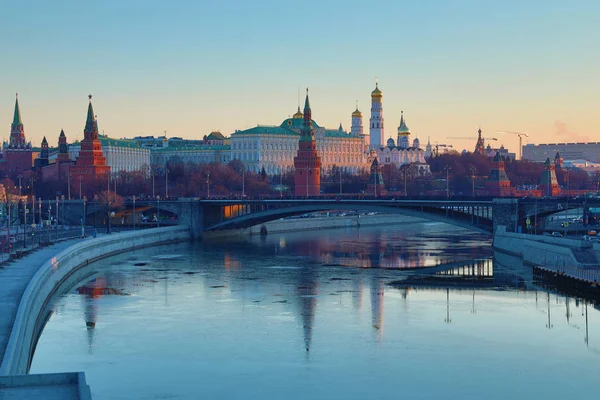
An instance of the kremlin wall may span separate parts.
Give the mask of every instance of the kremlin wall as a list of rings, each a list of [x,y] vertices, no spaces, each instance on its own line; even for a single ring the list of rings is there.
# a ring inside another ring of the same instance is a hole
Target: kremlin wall
[[[371,94],[371,115],[367,134],[363,126],[363,116],[358,107],[352,112],[350,133],[344,130],[341,123],[337,130],[320,126],[313,119],[307,90],[304,108],[277,125],[261,125],[245,130],[237,130],[227,137],[219,132],[212,132],[201,140],[150,136],[127,139],[115,139],[100,134],[90,94],[83,140],[69,144],[64,130],[59,133],[56,147],[51,148],[45,136],[37,150],[26,139],[18,96],[16,100],[9,141],[3,144],[0,159],[0,173],[14,182],[28,181],[40,183],[69,182],[69,192],[73,197],[92,196],[105,188],[111,174],[140,171],[147,176],[165,171],[167,163],[225,164],[238,159],[247,171],[260,172],[273,176],[291,172],[294,176],[295,196],[317,196],[321,194],[321,177],[336,168],[348,174],[357,174],[369,170],[369,180],[365,194],[383,196],[388,194],[382,171],[385,166],[403,167],[410,166],[417,177],[432,176],[428,160],[439,155],[438,145],[446,150],[452,146],[427,144],[423,150],[417,137],[412,140],[405,116],[401,110],[396,140],[384,137],[383,94],[377,82]],[[484,187],[473,188],[473,195],[503,197],[526,196],[538,197],[565,195],[558,184],[555,172],[557,168],[565,168],[558,152],[553,162],[547,157],[537,186],[521,191],[512,186],[505,169],[505,161],[511,154],[504,148],[497,149],[485,148],[480,128],[473,153],[492,158],[492,168]],[[531,150],[531,144],[523,148]],[[532,152],[524,150],[524,156]]]

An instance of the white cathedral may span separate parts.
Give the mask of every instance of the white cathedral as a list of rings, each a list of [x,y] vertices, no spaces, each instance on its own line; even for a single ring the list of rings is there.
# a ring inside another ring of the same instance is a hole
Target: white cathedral
[[[376,87],[371,94],[372,103],[369,131],[368,135],[363,135],[362,120],[362,115],[358,109],[352,114],[352,132],[365,137],[367,160],[371,160],[376,156],[380,165],[392,164],[398,167],[408,164],[416,166],[419,175],[425,175],[430,173],[429,165],[426,163],[425,158],[427,152],[422,150],[418,138],[414,139],[411,147],[410,140],[411,132],[407,125],[402,110],[401,113],[400,125],[397,131],[397,141],[390,137],[384,146],[384,122],[382,102],[382,92],[378,86],[378,82],[376,82]],[[427,149],[429,153],[431,147],[428,143]]]

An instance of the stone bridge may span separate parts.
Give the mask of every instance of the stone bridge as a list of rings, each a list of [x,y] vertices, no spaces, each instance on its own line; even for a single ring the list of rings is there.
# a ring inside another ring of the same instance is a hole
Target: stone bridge
[[[316,199],[236,200],[232,199],[214,200],[185,199],[171,200],[139,200],[135,202],[136,209],[169,214],[180,224],[189,225],[194,237],[202,237],[202,232],[231,229],[241,229],[282,218],[320,211],[343,211],[358,210],[370,212],[402,214],[443,222],[480,231],[492,232],[495,225],[505,225],[509,232],[516,232],[519,226],[525,228],[527,218],[542,218],[567,209],[600,207],[600,200],[567,199],[525,199],[499,198],[487,200],[363,199]],[[59,201],[58,219],[62,223],[79,224],[84,213],[83,201],[79,200]],[[92,216],[99,215],[100,220],[107,214],[106,206],[89,201],[85,206],[85,214],[89,224]],[[47,219],[47,208],[55,219],[56,201],[42,203],[42,218]],[[133,209],[134,205],[133,201],[129,200],[124,203],[124,209]]]

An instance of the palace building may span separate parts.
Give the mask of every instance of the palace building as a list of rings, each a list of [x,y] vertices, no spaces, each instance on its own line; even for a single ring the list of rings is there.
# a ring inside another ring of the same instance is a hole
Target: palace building
[[[231,159],[239,159],[250,171],[259,172],[263,167],[269,176],[282,173],[293,169],[304,120],[304,115],[298,106],[298,111],[290,118],[285,119],[280,125],[274,126],[259,125],[253,128],[237,131],[230,135],[231,151]],[[349,172],[354,173],[367,166],[364,152],[365,140],[362,130],[362,115],[358,109],[352,113],[352,129],[350,133],[346,132],[341,125],[338,129],[329,129],[319,126],[315,121],[311,119],[316,145],[316,149],[321,159],[322,168],[324,173],[328,172],[333,166],[337,166]]]

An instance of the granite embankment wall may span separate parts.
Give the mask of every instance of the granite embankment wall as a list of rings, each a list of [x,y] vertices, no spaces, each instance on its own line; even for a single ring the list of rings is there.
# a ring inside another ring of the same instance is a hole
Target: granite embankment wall
[[[21,299],[2,363],[0,367],[0,375],[18,375],[27,373],[39,333],[43,327],[46,311],[46,307],[52,296],[69,277],[82,267],[94,261],[116,254],[136,249],[155,245],[188,240],[190,236],[189,227],[183,226],[175,226],[122,233],[83,241],[76,244],[58,253],[51,259],[44,263],[30,281]]]
[[[276,220],[254,226],[245,231],[255,235],[260,234],[263,226],[267,229],[267,233],[286,232],[309,230],[334,229],[350,227],[369,226],[409,223],[433,222],[424,218],[394,214],[378,214],[376,215],[361,215],[359,219],[357,215],[345,216],[315,217],[307,218],[297,218]]]
[[[524,264],[532,265],[563,266],[571,266],[584,268],[587,265],[595,265],[598,261],[598,253],[593,244],[579,239],[560,238],[548,236],[522,234],[506,232],[506,226],[498,226],[495,231],[493,245],[495,250],[502,252],[521,258]]]

